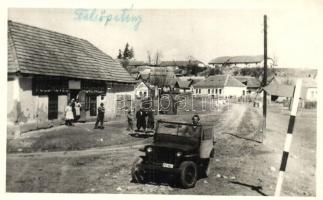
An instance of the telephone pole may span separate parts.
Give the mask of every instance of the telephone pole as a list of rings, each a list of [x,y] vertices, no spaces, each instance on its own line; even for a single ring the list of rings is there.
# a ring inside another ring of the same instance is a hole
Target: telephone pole
[[[267,84],[267,17],[268,16],[264,15],[264,69],[263,82],[263,86],[264,88]],[[264,89],[263,91],[263,116],[264,120],[263,125],[263,131],[266,127],[266,123],[267,107],[267,93]]]

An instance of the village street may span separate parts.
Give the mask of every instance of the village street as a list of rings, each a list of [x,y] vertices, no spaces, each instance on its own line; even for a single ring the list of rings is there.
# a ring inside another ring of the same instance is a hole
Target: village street
[[[98,193],[151,194],[230,195],[273,195],[277,178],[284,141],[288,123],[289,111],[281,105],[269,105],[266,134],[264,138],[259,130],[261,122],[261,108],[255,108],[250,104],[231,104],[221,110],[201,115],[201,123],[214,122],[216,142],[215,147],[215,161],[211,168],[211,176],[199,180],[194,188],[188,189],[183,189],[176,187],[171,187],[166,184],[157,185],[153,183],[143,185],[131,182],[130,170],[133,160],[142,153],[137,150],[140,146],[150,142],[151,138],[139,138],[130,136],[126,130],[126,122],[109,122],[104,130],[92,130],[93,124],[81,124],[70,128],[71,136],[76,141],[72,145],[56,138],[59,133],[70,134],[65,128],[59,128],[51,133],[50,130],[40,131],[27,135],[28,137],[8,141],[7,168],[7,175],[6,180],[7,192],[52,192],[75,193]],[[290,157],[283,186],[282,195],[306,196],[315,196],[316,114],[316,110],[304,110],[300,110],[295,129],[295,135],[290,153]],[[176,119],[189,120],[191,115],[178,116],[167,116],[169,120]],[[34,145],[46,134],[51,136],[46,137],[47,145],[40,141],[41,146]],[[82,137],[75,136],[78,131]]]

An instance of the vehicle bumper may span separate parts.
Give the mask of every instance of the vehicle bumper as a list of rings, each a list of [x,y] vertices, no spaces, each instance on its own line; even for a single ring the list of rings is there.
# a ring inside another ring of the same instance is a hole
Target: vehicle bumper
[[[147,171],[160,171],[168,173],[180,173],[180,169],[178,168],[168,168],[157,165],[151,164],[146,164],[142,163],[140,166],[141,169]]]

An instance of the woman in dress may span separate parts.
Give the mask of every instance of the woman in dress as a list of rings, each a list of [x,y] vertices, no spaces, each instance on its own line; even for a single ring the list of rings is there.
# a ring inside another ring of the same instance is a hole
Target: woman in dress
[[[72,108],[72,102],[68,104],[65,109],[65,124],[69,126],[72,126],[73,125],[72,122],[74,119]]]

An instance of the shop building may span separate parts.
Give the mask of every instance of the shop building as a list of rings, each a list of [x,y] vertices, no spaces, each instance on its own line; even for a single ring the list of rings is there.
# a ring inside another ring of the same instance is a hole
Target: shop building
[[[82,105],[80,121],[88,121],[95,120],[97,113],[97,107],[104,102],[106,109],[106,119],[111,119],[117,117],[118,113],[118,100],[121,96],[126,95],[131,98],[134,98],[134,86],[136,82],[124,68],[116,61],[86,40],[60,33],[31,26],[11,21],[8,21],[8,65],[7,94],[7,124],[8,136],[12,135],[17,136],[27,131],[59,125],[64,123],[64,111],[66,106],[70,100],[78,98]]]

